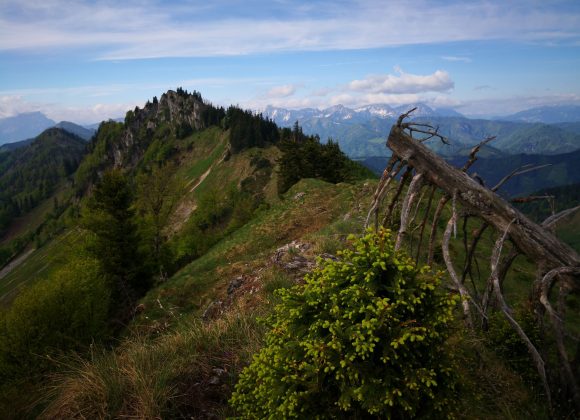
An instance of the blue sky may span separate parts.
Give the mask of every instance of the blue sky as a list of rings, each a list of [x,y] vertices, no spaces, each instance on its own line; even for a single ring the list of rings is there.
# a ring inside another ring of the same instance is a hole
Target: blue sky
[[[125,111],[177,86],[200,91],[205,98],[219,105],[237,104],[258,110],[269,104],[288,107],[325,107],[341,103],[353,107],[375,103],[398,105],[421,101],[435,107],[452,107],[468,115],[484,116],[508,114],[535,106],[580,103],[580,0],[496,0],[290,1],[284,0],[216,1],[127,1],[0,0],[0,118],[39,109],[53,119],[89,123],[124,115]]]

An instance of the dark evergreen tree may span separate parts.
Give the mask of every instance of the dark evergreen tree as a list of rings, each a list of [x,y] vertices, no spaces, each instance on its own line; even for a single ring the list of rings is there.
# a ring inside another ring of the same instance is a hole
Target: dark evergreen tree
[[[132,208],[132,194],[126,177],[118,170],[112,170],[105,173],[100,181],[96,186],[88,202],[82,225],[94,234],[93,239],[89,246],[89,250],[100,263],[103,271],[110,278],[113,289],[113,299],[122,305],[118,310],[127,309],[141,295],[149,288],[151,278],[139,253],[139,241]]]
[[[300,126],[296,123],[291,131],[287,129],[282,129],[279,147],[282,152],[282,157],[278,160],[279,166],[278,191],[282,194],[302,178],[317,178],[334,183],[342,182],[349,179],[351,170],[353,164],[340,149],[338,144],[331,139],[325,144],[321,144],[318,136],[305,136]]]

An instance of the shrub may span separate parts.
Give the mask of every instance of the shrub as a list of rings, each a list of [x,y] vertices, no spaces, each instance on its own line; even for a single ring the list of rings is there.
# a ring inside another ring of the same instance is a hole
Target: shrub
[[[279,291],[281,302],[267,322],[271,328],[266,337],[266,345],[254,358],[253,363],[242,372],[230,402],[242,418],[357,418],[375,416],[388,418],[439,417],[450,415],[448,409],[455,384],[455,375],[445,345],[456,297],[439,293],[441,273],[432,273],[428,267],[417,269],[410,258],[394,250],[390,231],[382,230],[376,234],[370,233],[354,242],[353,250],[341,251],[341,261],[327,260],[305,279],[305,284]]]
[[[50,367],[50,356],[75,350],[81,350],[106,334],[109,305],[109,288],[99,269],[96,261],[88,259],[78,259],[57,272],[50,278],[42,281],[21,293],[6,312],[0,314],[0,379],[11,379],[28,375]]]

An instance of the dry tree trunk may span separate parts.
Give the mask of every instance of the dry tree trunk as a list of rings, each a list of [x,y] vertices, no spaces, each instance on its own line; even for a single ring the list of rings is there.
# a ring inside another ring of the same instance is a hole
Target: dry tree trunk
[[[412,111],[401,115],[388,136],[387,145],[394,153],[380,181],[366,223],[367,227],[373,214],[377,225],[380,206],[392,179],[405,168],[404,174],[385,212],[383,224],[388,222],[410,176],[414,172],[412,179],[402,200],[399,230],[396,239],[395,249],[400,249],[405,241],[415,230],[420,229],[416,261],[420,260],[422,241],[427,219],[432,221],[427,247],[427,264],[431,265],[433,261],[438,223],[448,202],[452,199],[452,213],[443,234],[442,245],[443,258],[454,287],[460,293],[465,321],[469,327],[474,328],[472,307],[476,309],[483,327],[487,329],[487,311],[494,297],[497,305],[517,334],[527,346],[544,386],[550,407],[551,396],[545,360],[515,319],[502,293],[503,283],[513,261],[520,253],[538,264],[539,277],[530,284],[532,291],[531,295],[541,323],[543,312],[547,313],[554,335],[563,374],[562,381],[570,392],[580,413],[580,396],[575,364],[580,356],[571,361],[564,340],[567,336],[563,320],[566,294],[580,291],[580,256],[567,245],[558,240],[550,230],[558,221],[575,211],[580,210],[580,206],[551,216],[541,225],[534,223],[494,193],[511,178],[546,166],[522,166],[507,175],[493,188],[486,187],[469,176],[466,171],[477,159],[477,153],[483,145],[495,138],[487,138],[473,148],[462,170],[454,168],[421,143],[436,136],[446,143],[446,139],[438,134],[438,129],[427,124],[402,122]],[[476,290],[471,269],[474,262],[479,271],[476,249],[486,228],[493,228],[501,234],[494,246],[491,259],[491,273],[485,289],[481,295]],[[464,215],[463,242],[467,257],[460,277],[455,269],[449,247],[452,234],[456,232],[459,217],[457,206],[461,206]],[[409,233],[410,226],[414,220],[425,195],[420,193],[424,186],[431,188],[424,217]],[[466,225],[466,218],[480,218],[483,222],[479,229],[472,231],[469,246]],[[549,299],[550,291],[557,280],[561,281],[557,309],[553,308]],[[441,196],[431,218],[430,213],[435,191],[441,191]],[[502,258],[501,254],[504,243],[508,238],[513,246],[509,253]],[[476,299],[475,301],[466,284],[467,275],[471,278]],[[413,133],[427,134],[425,138],[417,140],[412,137]],[[547,197],[531,197],[539,200]],[[411,215],[415,203],[415,213]]]
[[[533,222],[490,190],[479,184],[465,173],[453,167],[417,141],[404,132],[402,127],[395,125],[392,129],[386,145],[392,150],[394,154],[414,168],[417,173],[423,173],[427,181],[452,195],[452,191],[457,191],[457,200],[472,214],[478,216],[502,233],[509,227],[509,236],[518,249],[530,258],[537,261],[541,260],[546,262],[549,267],[572,266],[580,266],[580,256],[567,245],[563,243],[552,234],[542,227]]]
[[[564,370],[566,379],[566,383],[572,393],[576,406],[580,408],[580,392],[578,386],[577,380],[573,372],[569,359],[564,342],[564,330],[562,308],[558,314],[553,308],[549,300],[549,293],[557,277],[568,275],[576,275],[580,274],[580,267],[560,267],[552,270],[545,275],[541,282],[541,286],[540,301],[545,308],[553,327],[554,334],[559,355],[560,361]],[[563,290],[560,290],[560,296],[562,296]],[[561,303],[559,306],[563,306]]]
[[[405,239],[409,222],[409,218],[412,206],[417,195],[422,186],[422,182],[423,176],[420,172],[413,177],[408,189],[407,193],[403,202],[401,213],[399,231],[396,240],[395,247],[395,251],[401,248],[404,239]]]

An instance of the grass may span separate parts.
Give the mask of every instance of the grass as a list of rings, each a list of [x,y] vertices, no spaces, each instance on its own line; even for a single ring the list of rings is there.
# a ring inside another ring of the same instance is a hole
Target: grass
[[[194,318],[183,322],[178,330],[153,341],[137,337],[127,341],[115,352],[95,351],[91,360],[73,360],[63,374],[52,377],[51,395],[46,396],[47,403],[39,419],[68,418],[181,418],[222,418],[228,413],[226,403],[238,373],[260,346],[263,330],[256,322],[254,314],[233,312],[222,318],[206,324]]]
[[[270,256],[276,248],[293,240],[311,241],[316,249],[321,238],[338,231],[342,235],[351,230],[351,224],[343,221],[345,215],[362,197],[357,192],[361,186],[335,185],[311,179],[302,181],[289,191],[285,199],[258,214],[256,218],[213,247],[207,254],[190,264],[165,283],[149,293],[144,300],[146,310],[135,322],[132,330],[114,351],[94,351],[90,358],[65,361],[65,367],[52,380],[44,399],[35,407],[42,410],[41,418],[118,418],[122,417],[143,418],[222,418],[231,415],[227,403],[239,372],[261,346],[264,327],[255,319],[268,312],[277,301],[275,290],[294,286],[296,279],[270,262]],[[210,301],[227,298],[225,291],[231,279],[242,274],[256,287],[240,293],[222,317],[204,322],[199,316]],[[304,202],[292,199],[297,192],[305,192]]]
[[[53,272],[67,263],[71,253],[82,240],[82,236],[78,230],[75,229],[67,231],[33,252],[21,264],[0,280],[0,306],[7,306],[16,296],[22,287],[31,285],[50,276]]]
[[[224,418],[233,414],[226,404],[238,374],[262,344],[264,327],[255,319],[268,313],[277,301],[275,290],[295,285],[295,278],[273,264],[270,259],[275,249],[294,240],[311,243],[308,256],[343,248],[348,234],[360,232],[375,183],[334,185],[311,179],[301,181],[288,192],[283,200],[262,211],[250,222],[215,245],[209,252],[180,271],[165,283],[152,290],[143,301],[146,310],[133,324],[133,333],[124,338],[114,351],[94,351],[91,358],[68,361],[61,373],[53,377],[49,390],[40,406],[43,411],[40,418],[124,418]],[[482,337],[465,333],[458,320],[456,329],[449,344],[457,358],[457,367],[461,380],[457,402],[461,418],[471,419],[530,418],[548,418],[542,403],[522,379],[485,344]],[[203,311],[212,302],[229,300],[231,304],[220,317],[206,321],[199,320]],[[240,275],[253,286],[231,299],[226,292],[229,281]],[[458,239],[454,244],[454,251],[461,258],[461,244]],[[293,199],[298,192],[305,192],[303,201]],[[485,249],[480,257],[488,258]],[[521,271],[522,283],[527,274]],[[494,241],[491,235],[486,241]]]
[[[89,358],[65,360],[63,367],[51,380],[35,410],[42,410],[41,418],[119,418],[123,417],[140,418],[223,418],[232,414],[227,407],[227,401],[239,372],[261,345],[264,330],[257,317],[268,313],[277,301],[275,290],[293,286],[297,279],[271,263],[271,257],[275,249],[294,240],[313,244],[307,252],[309,257],[322,253],[334,254],[344,246],[349,233],[359,233],[377,182],[334,185],[311,179],[299,181],[281,200],[277,197],[274,177],[266,187],[269,207],[262,210],[248,223],[219,242],[204,255],[149,292],[143,300],[145,311],[135,319],[130,330],[114,350],[94,350]],[[458,370],[463,383],[457,402],[463,418],[547,418],[543,405],[520,377],[489,348],[484,345],[482,337],[467,335],[458,327],[451,344],[458,357]],[[195,134],[191,138],[191,149],[177,175],[194,182],[211,167],[212,171],[194,192],[183,199],[194,200],[198,194],[236,182],[251,174],[250,157],[260,152],[272,162],[277,157],[274,149],[250,150],[212,167],[225,151],[214,143],[219,131]],[[27,279],[41,278],[66,260],[66,255],[78,238],[70,235],[61,237],[35,252],[25,264],[13,272],[13,284],[23,284]],[[511,303],[527,298],[533,277],[533,263],[520,258],[505,283],[505,295]],[[487,264],[480,267],[482,282],[487,278],[489,257],[495,237],[490,230],[483,238],[478,257]],[[202,322],[201,316],[211,302],[227,302],[222,316]],[[465,255],[460,235],[450,243],[457,262],[456,270],[460,273]],[[232,297],[226,293],[230,280],[243,275],[248,288]],[[479,226],[475,221],[469,221],[468,232]],[[303,199],[295,200],[294,195],[305,192]],[[446,221],[450,214],[447,210],[441,220]]]
[[[192,146],[192,150],[189,154],[188,159],[194,163],[188,166],[187,162],[184,166],[182,177],[188,181],[193,181],[197,179],[204,173],[224,154],[227,143],[227,135],[217,128],[213,127],[201,132],[196,133],[190,138],[189,142]]]
[[[178,272],[168,281],[150,292],[144,301],[147,309],[139,321],[148,324],[155,322],[174,322],[159,308],[158,299],[163,306],[174,308],[174,313],[184,316],[193,313],[200,314],[205,307],[224,293],[230,280],[239,275],[250,275],[269,264],[269,258],[276,248],[297,239],[303,238],[312,242],[319,237],[318,232],[348,211],[357,197],[357,191],[361,186],[347,184],[335,185],[312,179],[299,181],[286,195],[286,199],[259,213],[254,219],[214,246],[204,255]],[[304,202],[292,199],[297,192],[305,192]]]
[[[458,407],[459,419],[476,419],[487,420],[520,419],[530,418],[537,419],[550,419],[543,400],[530,389],[529,385],[489,348],[485,346],[483,340],[480,336],[465,331],[458,325],[456,332],[449,341],[448,345],[452,348],[456,361],[456,367],[460,380]]]

